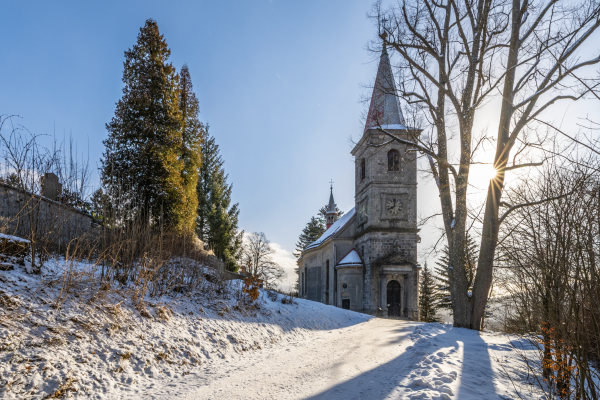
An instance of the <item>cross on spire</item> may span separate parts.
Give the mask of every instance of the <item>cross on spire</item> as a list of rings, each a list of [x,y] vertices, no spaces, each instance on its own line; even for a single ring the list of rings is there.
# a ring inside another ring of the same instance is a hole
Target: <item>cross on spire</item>
[[[332,188],[334,181],[332,180],[330,180],[329,184],[330,182],[330,188],[332,191]]]

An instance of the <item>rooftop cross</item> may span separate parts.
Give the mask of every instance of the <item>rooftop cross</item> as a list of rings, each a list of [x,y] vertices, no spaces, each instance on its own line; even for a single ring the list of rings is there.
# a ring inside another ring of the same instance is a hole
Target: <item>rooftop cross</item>
[[[330,188],[332,191],[333,182],[334,184],[333,180],[330,180]]]

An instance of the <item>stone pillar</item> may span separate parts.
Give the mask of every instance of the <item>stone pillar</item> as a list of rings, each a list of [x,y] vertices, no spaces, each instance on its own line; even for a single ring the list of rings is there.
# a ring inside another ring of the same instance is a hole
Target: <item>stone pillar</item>
[[[387,298],[387,275],[381,274],[380,275],[380,301],[381,317],[385,317],[384,318],[388,317]]]
[[[59,181],[58,177],[53,173],[45,173],[42,182],[42,196],[54,201],[57,200],[62,191],[62,185]]]

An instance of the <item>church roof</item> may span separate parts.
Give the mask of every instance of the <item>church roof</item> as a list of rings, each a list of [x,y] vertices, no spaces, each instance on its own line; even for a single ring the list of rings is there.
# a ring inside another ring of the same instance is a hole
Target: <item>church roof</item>
[[[306,247],[304,251],[315,248],[319,246],[324,242],[331,237],[337,232],[341,230],[351,219],[355,213],[355,208],[352,208],[349,212],[345,214],[339,219],[327,230],[314,242],[310,244]]]
[[[330,197],[328,206],[327,213],[335,213],[336,211],[336,206],[333,195],[332,190],[331,188],[331,190]]]
[[[336,266],[343,266],[358,265],[362,265],[362,261],[357,251],[353,248]]]
[[[384,46],[380,59],[376,78],[364,132],[370,128],[374,128],[381,125],[383,129],[407,129],[398,98],[394,78],[388,54]]]

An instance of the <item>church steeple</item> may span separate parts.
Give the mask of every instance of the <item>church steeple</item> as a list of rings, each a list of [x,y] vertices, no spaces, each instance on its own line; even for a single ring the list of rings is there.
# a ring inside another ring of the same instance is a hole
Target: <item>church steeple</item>
[[[383,49],[381,54],[375,83],[372,95],[364,133],[370,128],[375,128],[380,125],[385,129],[406,129],[405,122],[400,106],[390,61],[385,45],[383,45]]]
[[[326,229],[329,229],[337,219],[338,214],[332,191],[332,183],[330,189],[331,189],[329,203],[326,212]]]

